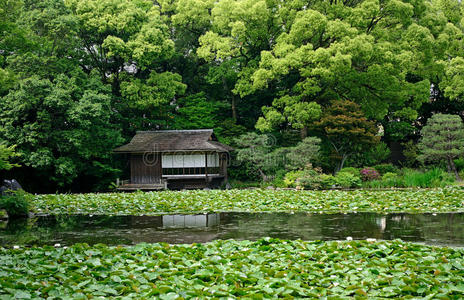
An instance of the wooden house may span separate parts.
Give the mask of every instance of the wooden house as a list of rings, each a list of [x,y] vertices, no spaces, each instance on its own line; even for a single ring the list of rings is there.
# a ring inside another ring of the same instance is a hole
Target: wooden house
[[[219,143],[211,128],[201,130],[174,130],[152,131],[138,131],[129,144],[114,149],[114,153],[124,153],[128,154],[130,166],[130,180],[119,186],[119,190],[137,190],[176,189],[217,188],[226,183],[227,179],[227,168],[229,160],[229,151],[233,149],[226,145]]]

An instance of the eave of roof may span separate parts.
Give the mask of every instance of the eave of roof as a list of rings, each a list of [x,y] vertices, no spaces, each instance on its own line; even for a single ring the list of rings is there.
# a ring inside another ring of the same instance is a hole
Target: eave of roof
[[[202,151],[219,152],[228,152],[234,149],[226,145],[219,143],[215,137],[212,129],[203,129],[199,130],[173,130],[151,131],[138,131],[129,143],[113,150],[113,152],[120,153],[141,153],[150,152],[154,153],[161,152],[177,152],[181,151],[188,152]]]

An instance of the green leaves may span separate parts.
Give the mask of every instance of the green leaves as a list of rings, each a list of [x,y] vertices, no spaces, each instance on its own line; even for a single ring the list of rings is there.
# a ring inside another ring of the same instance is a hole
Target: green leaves
[[[140,79],[131,79],[121,84],[121,92],[128,102],[129,106],[136,108],[146,108],[144,109],[159,108],[168,105],[176,95],[184,94],[186,87],[186,85],[182,83],[182,79],[180,75],[169,72],[159,73],[152,71],[148,79],[144,81]]]
[[[21,155],[20,164],[33,168],[37,171],[49,171],[48,176],[60,186],[64,186],[71,183],[76,177],[84,172],[91,172],[98,168],[96,164],[89,164],[90,159],[103,165],[107,165],[111,150],[122,142],[120,132],[109,122],[112,115],[111,108],[111,99],[105,86],[95,79],[95,74],[86,75],[81,72],[72,77],[60,75],[52,81],[35,76],[20,81],[20,85],[0,101],[0,139],[6,141],[10,144],[17,144],[16,152]]]
[[[31,202],[31,210],[37,213],[60,214],[97,214],[120,215],[157,215],[167,213],[183,213],[233,211],[252,211],[256,212],[275,211],[299,211],[331,213],[353,211],[378,212],[419,212],[464,211],[464,190],[457,188],[446,188],[442,189],[433,189],[377,191],[358,190],[352,191],[306,191],[284,190],[248,190],[174,191],[168,191],[140,193],[82,194],[35,195]]]
[[[463,249],[440,248],[394,241],[376,243],[364,241],[338,242],[315,242],[293,241],[266,238],[256,241],[217,241],[201,245],[140,244],[130,247],[108,247],[104,245],[89,246],[85,244],[77,244],[66,249],[49,247],[13,249],[0,248],[0,297],[22,299],[56,297],[64,298],[113,297],[127,297],[173,299],[185,298],[244,297],[272,298],[277,296],[290,298],[319,297],[418,298],[446,294],[448,298],[457,299],[464,296],[463,274],[464,253]],[[89,251],[95,251],[94,255],[88,256]],[[101,265],[88,262],[101,261]]]

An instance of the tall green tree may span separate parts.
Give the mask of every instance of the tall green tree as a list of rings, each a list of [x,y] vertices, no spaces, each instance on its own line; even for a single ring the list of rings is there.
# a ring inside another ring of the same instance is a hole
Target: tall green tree
[[[105,176],[113,179],[117,170],[112,168],[111,159],[111,150],[123,141],[121,137],[120,130],[110,123],[111,113],[111,98],[108,90],[96,76],[82,74],[76,78],[71,78],[63,75],[59,76],[53,81],[36,77],[31,77],[21,81],[19,87],[11,92],[0,101],[0,139],[17,146],[16,151],[21,155],[20,164],[33,169],[38,174],[47,174],[48,176],[34,178],[47,185],[50,179],[62,188],[69,188],[72,182],[80,176],[91,176],[96,180],[105,180]]]
[[[306,110],[301,107],[315,102],[324,105],[332,99],[349,99],[359,104],[368,118],[381,120],[390,112],[394,111],[412,118],[420,105],[429,99],[430,80],[421,71],[432,65],[434,56],[433,46],[435,41],[433,35],[427,27],[414,23],[414,20],[423,18],[423,1],[414,2],[391,0],[386,1],[367,0],[346,2],[343,6],[336,2],[314,1],[308,4],[292,0],[285,9],[292,11],[280,26],[285,29],[276,39],[270,50],[262,51],[258,69],[249,78],[252,83],[251,88],[242,90],[242,95],[277,85],[279,92],[271,106],[265,109],[263,120],[257,126],[285,121],[289,112],[300,112]],[[409,73],[420,73],[416,80],[409,80]],[[295,125],[290,120],[287,125]]]
[[[422,153],[419,157],[420,160],[424,162],[432,162],[439,163],[444,162],[447,166],[448,172],[454,174],[457,180],[461,180],[455,165],[454,163],[454,159],[464,156],[464,125],[460,116],[456,115],[439,114],[435,114],[427,121],[427,125],[422,128],[421,133],[422,137],[418,146]]]

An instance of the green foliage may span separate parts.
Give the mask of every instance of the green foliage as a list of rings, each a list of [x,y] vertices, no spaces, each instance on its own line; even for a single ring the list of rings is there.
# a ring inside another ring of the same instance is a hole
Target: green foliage
[[[365,158],[365,164],[369,165],[373,165],[382,163],[386,161],[390,156],[391,152],[387,144],[383,142],[379,142],[379,143],[373,146],[368,152],[364,154]]]
[[[398,174],[396,173],[391,172],[387,172],[382,175],[382,180],[384,181],[388,181],[393,180],[397,178],[398,178]]]
[[[120,131],[110,123],[111,117],[111,99],[106,88],[92,75],[88,76],[82,73],[73,78],[62,75],[58,76],[54,81],[33,77],[22,80],[19,87],[4,97],[0,103],[0,138],[11,144],[17,144],[16,151],[20,155],[20,163],[37,171],[47,171],[51,179],[61,186],[68,186],[79,174],[99,173],[94,169],[101,169],[109,164],[111,157],[111,150],[122,142]],[[105,172],[102,172],[96,177],[109,175]],[[101,164],[91,164],[92,160]]]
[[[443,187],[450,186],[454,184],[454,178],[449,174],[438,168],[434,168],[434,169],[424,172],[408,169],[404,169],[399,173],[401,174],[388,172],[382,176],[382,180],[374,180],[367,183],[363,185],[367,187],[380,188],[387,188],[391,187],[406,188],[410,187],[417,188],[430,188]]]
[[[378,164],[380,165],[375,165],[373,166],[382,176],[387,173],[396,173],[398,172],[398,168],[395,166],[391,164]]]
[[[420,187],[424,188],[429,187],[444,187],[453,184],[454,180],[453,176],[449,174],[438,168],[433,169],[426,172],[422,172],[411,170],[405,170],[403,177],[405,187]]]
[[[417,166],[418,159],[420,154],[419,153],[419,148],[417,144],[413,141],[409,141],[402,144],[403,148],[404,146],[403,153],[404,157],[405,155],[405,159],[403,163],[401,164],[405,167],[413,168],[411,167]]]
[[[286,155],[287,161],[286,166],[291,169],[303,169],[312,166],[317,160],[319,156],[320,144],[321,140],[316,137],[308,137],[299,143],[294,147],[289,148]]]
[[[297,185],[297,180],[300,178],[304,177],[305,173],[305,170],[298,170],[294,171],[291,171],[285,174],[284,181],[287,187],[296,187]]]
[[[186,86],[181,81],[181,76],[170,72],[159,73],[151,72],[150,76],[146,80],[136,79],[129,79],[128,81],[121,83],[121,93],[128,103],[129,106],[134,108],[149,109],[154,109],[169,105],[169,103],[173,100],[175,96],[183,94],[185,92]]]
[[[422,152],[419,158],[421,161],[428,162],[446,162],[449,173],[455,173],[456,179],[461,180],[458,174],[453,160],[464,155],[464,125],[459,115],[434,114],[427,122],[427,124],[421,131],[422,138],[419,144],[419,148]]]
[[[320,173],[313,169],[307,169],[309,170],[305,170],[301,177],[298,178],[295,183],[297,188],[312,189],[320,189],[322,188],[320,176]]]
[[[206,100],[205,93],[199,93],[183,98],[182,98],[177,101],[178,107],[176,111],[176,116],[174,117],[174,123],[173,127],[177,129],[196,129],[215,128],[218,122],[217,119],[218,112],[222,107],[219,103]]]
[[[355,176],[359,176],[361,168],[360,170],[360,168],[348,167],[345,167],[339,171],[342,172],[349,173]]]
[[[276,170],[283,166],[283,156],[280,150],[277,152],[273,152],[274,140],[271,135],[259,134],[252,132],[240,136],[239,138],[235,139],[237,156],[237,162],[248,164],[254,168],[260,175],[263,181],[267,181],[272,174],[275,174]]]
[[[263,107],[263,111],[264,117],[260,117],[257,122],[256,128],[261,131],[269,131],[285,122],[286,121],[293,128],[298,129],[302,129],[310,125],[315,121],[319,119],[322,113],[320,105],[314,102],[302,102],[296,97],[284,96],[284,97],[274,100],[272,108],[267,107]],[[275,109],[279,107],[282,111]]]
[[[361,179],[359,175],[355,175],[351,174],[353,173],[340,171],[341,172],[338,172],[334,178],[335,180],[336,185],[343,188],[353,188],[360,187],[361,185]]]
[[[319,178],[320,180],[321,188],[324,189],[329,189],[333,187],[337,184],[336,180],[334,176],[330,174],[320,174]]]
[[[284,182],[286,187],[292,187],[308,189],[316,190],[319,189],[329,189],[337,184],[336,180],[334,176],[321,173],[319,169],[306,169],[304,170],[292,171],[285,174]]]
[[[455,159],[454,162],[455,165],[457,170],[459,171],[464,170],[464,158],[457,158],[459,159]]]
[[[4,195],[0,197],[0,210],[5,209],[9,217],[13,218],[18,217],[27,217],[29,212],[30,206],[30,200],[29,200],[31,196],[21,190],[16,191],[9,191]]]
[[[20,165],[11,162],[11,159],[19,156],[15,151],[15,145],[9,147],[4,144],[0,143],[0,170],[9,170],[14,167],[19,167]]]
[[[464,252],[461,248],[429,246],[398,241],[351,241],[347,242],[331,241],[293,241],[270,238],[264,238],[256,241],[219,240],[204,244],[172,245],[164,243],[146,244],[124,247],[111,247],[101,244],[90,246],[86,244],[76,244],[66,248],[40,247],[14,249],[0,248],[2,260],[2,272],[0,276],[1,295],[5,298],[32,298],[33,295],[42,298],[59,293],[61,297],[78,298],[102,297],[107,298],[159,298],[164,299],[181,298],[232,298],[242,295],[269,298],[277,297],[288,298],[320,297],[350,298],[354,295],[367,298],[421,298],[437,295],[445,295],[450,298],[460,298],[464,292],[462,280],[462,266],[464,262]],[[322,284],[326,278],[330,278],[330,283]],[[359,274],[363,276],[347,276],[347,274]],[[407,274],[398,270],[408,270]],[[359,257],[372,257],[364,260]],[[57,277],[57,268],[61,271]],[[41,279],[47,276],[47,282]]]

